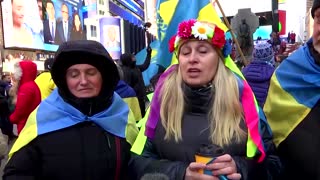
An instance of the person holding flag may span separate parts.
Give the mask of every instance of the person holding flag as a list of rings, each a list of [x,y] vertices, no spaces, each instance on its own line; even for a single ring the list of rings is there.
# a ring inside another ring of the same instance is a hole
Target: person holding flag
[[[267,179],[275,177],[279,172],[281,165],[279,160],[274,151],[275,147],[272,141],[272,136],[263,113],[257,104],[253,93],[243,76],[230,57],[231,49],[230,44],[226,43],[224,31],[215,24],[191,19],[179,23],[177,34],[172,37],[169,42],[169,51],[177,57],[178,65],[173,65],[163,73],[159,80],[152,100],[149,114],[145,129],[146,140],[142,145],[143,151],[132,156],[129,166],[132,179],[139,179],[146,174],[153,173],[165,174],[170,179],[210,179],[215,180],[222,176],[230,180]],[[221,149],[225,152],[217,156],[207,164],[196,162],[195,155],[202,145],[215,145],[211,152]],[[135,143],[142,143],[138,138]],[[205,174],[199,173],[205,170]]]

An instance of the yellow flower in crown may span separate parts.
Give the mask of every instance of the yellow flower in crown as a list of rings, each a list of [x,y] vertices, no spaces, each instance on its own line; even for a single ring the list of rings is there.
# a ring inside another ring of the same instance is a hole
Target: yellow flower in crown
[[[213,29],[206,24],[200,23],[201,22],[197,22],[190,28],[192,29],[192,33],[194,37],[199,39],[202,40],[206,40],[213,37],[214,32]]]

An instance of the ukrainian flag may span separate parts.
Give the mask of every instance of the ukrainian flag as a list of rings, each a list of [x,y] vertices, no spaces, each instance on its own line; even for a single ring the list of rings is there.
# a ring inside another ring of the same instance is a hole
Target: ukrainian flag
[[[269,90],[264,109],[268,122],[273,132],[274,137],[274,141],[277,146],[287,138],[290,133],[294,130],[309,113],[318,101],[320,98],[320,67],[314,63],[314,59],[311,55],[307,44],[313,43],[311,39],[306,45],[300,48],[280,64],[280,65],[276,70],[271,79]]]
[[[69,127],[82,122],[88,121],[92,121],[108,132],[119,137],[124,138],[131,144],[135,141],[138,131],[134,117],[127,104],[120,98],[118,94],[114,93],[113,101],[109,108],[99,113],[89,117],[83,114],[75,108],[69,104],[65,103],[63,99],[58,95],[58,91],[59,90],[55,89],[48,98],[41,102],[39,106],[31,113],[24,128],[21,132],[18,138],[10,151],[9,156],[10,157],[16,152],[23,147],[29,143],[38,136],[55,131]]]
[[[150,43],[150,47],[152,48],[151,61],[149,66],[146,70],[142,72],[144,83],[146,86],[150,85],[150,79],[158,72],[157,57],[157,51],[159,47],[159,41],[157,40]],[[135,55],[137,62],[137,64],[143,64],[147,55],[147,53],[146,48],[144,48]]]
[[[116,89],[115,90],[118,95],[127,103],[130,109],[133,113],[135,120],[138,121],[142,119],[141,111],[138,99],[134,90],[127,84],[122,80],[120,80],[117,85]]]
[[[178,24],[185,20],[192,19],[196,19],[202,21],[211,22],[215,24],[220,28],[226,32],[228,28],[225,25],[221,20],[214,8],[212,3],[208,0],[158,0],[157,5],[157,17],[158,35],[160,42],[160,46],[158,50],[158,64],[162,65],[163,67],[167,67],[172,64],[176,64],[177,62],[176,58],[168,51],[168,43],[170,38],[176,33],[178,28]]]

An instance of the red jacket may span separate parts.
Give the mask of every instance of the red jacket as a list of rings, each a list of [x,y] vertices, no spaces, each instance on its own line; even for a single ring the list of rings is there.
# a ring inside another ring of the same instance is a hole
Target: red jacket
[[[15,70],[14,74],[15,78],[20,78],[20,84],[18,88],[17,95],[17,100],[14,111],[10,116],[10,120],[13,124],[17,124],[18,135],[19,134],[25,125],[26,122],[31,112],[37,107],[41,100],[41,94],[39,89],[37,85],[34,81],[37,75],[37,68],[36,64],[31,61],[21,61],[15,65],[15,69],[19,69],[17,71]],[[20,67],[21,68],[16,68],[16,67]]]

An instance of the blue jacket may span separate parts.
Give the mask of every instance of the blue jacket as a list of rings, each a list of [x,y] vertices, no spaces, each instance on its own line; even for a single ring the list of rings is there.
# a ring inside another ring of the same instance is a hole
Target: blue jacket
[[[267,96],[271,77],[275,69],[273,65],[268,62],[263,61],[259,61],[255,60],[257,61],[253,61],[247,66],[242,70],[242,72],[253,91],[260,107],[263,107]]]

